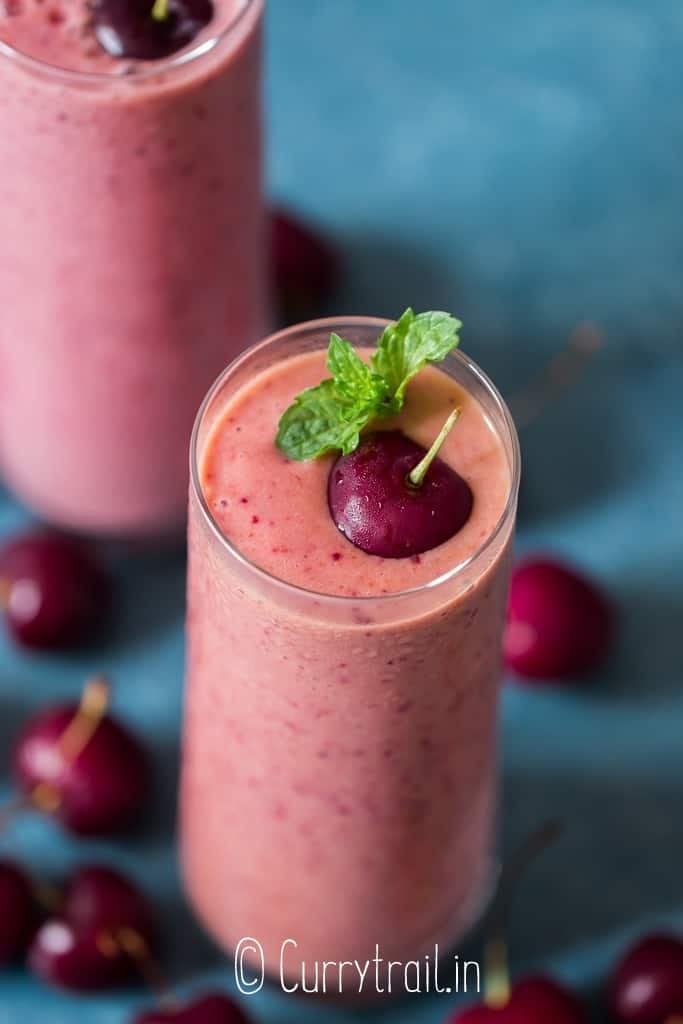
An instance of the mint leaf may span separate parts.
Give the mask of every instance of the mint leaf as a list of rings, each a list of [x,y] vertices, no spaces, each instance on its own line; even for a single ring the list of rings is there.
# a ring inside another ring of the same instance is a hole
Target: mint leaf
[[[327,366],[332,376],[298,395],[280,419],[276,440],[277,447],[290,459],[310,461],[334,449],[348,455],[359,445],[361,431],[375,418],[394,415],[402,408],[408,383],[426,364],[440,361],[459,344],[460,321],[444,312],[415,313],[409,307],[396,323],[389,325],[382,334],[370,366],[363,362],[350,344],[336,334],[331,334],[327,356]]]
[[[363,362],[349,343],[336,334],[331,333],[327,357],[327,366],[333,377],[338,391],[351,401],[374,404],[380,402],[386,397],[387,391],[386,383],[380,375],[372,371],[368,365]]]
[[[307,389],[300,394],[282,416],[279,423],[276,444],[285,455],[294,460],[308,460],[317,458],[331,450],[341,449],[344,454],[348,454],[358,446],[360,432],[372,416],[372,408],[366,403],[355,402],[339,390],[334,380],[326,379],[318,386]]]
[[[417,314],[409,307],[397,322],[388,326],[380,337],[377,350],[372,359],[372,368],[384,379],[393,398],[395,411],[399,411],[402,406],[407,384],[425,365],[443,360],[459,343],[459,331],[463,324],[446,312],[434,311]]]

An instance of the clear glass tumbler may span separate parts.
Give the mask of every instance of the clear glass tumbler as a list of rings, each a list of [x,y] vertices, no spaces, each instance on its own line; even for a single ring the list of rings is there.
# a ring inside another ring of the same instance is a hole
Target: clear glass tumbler
[[[306,591],[271,576],[249,561],[220,530],[201,491],[200,468],[205,442],[227,399],[255,374],[292,355],[325,347],[332,329],[359,346],[372,346],[385,322],[363,317],[311,322],[276,334],[232,362],[210,391],[196,420],[191,453],[189,556],[188,662],[181,797],[182,856],[187,890],[198,915],[226,951],[233,952],[246,935],[260,941],[267,973],[279,977],[284,942],[294,940],[284,954],[289,963],[372,959],[378,944],[385,958],[406,961],[455,944],[474,923],[489,895],[494,874],[500,657],[519,478],[519,450],[515,428],[501,396],[480,369],[460,352],[449,357],[441,367],[478,400],[502,443],[509,469],[509,496],[502,516],[476,552],[435,581],[416,589],[370,598],[337,597]],[[346,686],[331,686],[342,659]],[[382,668],[382,700],[377,687],[377,665]]]
[[[0,15],[0,202],[4,211],[0,239],[0,470],[10,488],[45,519],[66,528],[119,537],[158,537],[183,531],[187,508],[187,446],[196,409],[210,383],[230,359],[260,337],[267,326],[261,126],[261,0],[216,0],[216,33],[188,51],[162,61],[130,64],[119,60],[107,71],[72,70],[35,59],[3,41],[3,21]]]

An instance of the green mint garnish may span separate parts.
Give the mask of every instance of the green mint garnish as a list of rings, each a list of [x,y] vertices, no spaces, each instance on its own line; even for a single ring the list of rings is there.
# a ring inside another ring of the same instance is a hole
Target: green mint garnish
[[[278,448],[291,460],[312,460],[334,449],[348,455],[359,445],[361,431],[374,419],[396,415],[402,408],[408,383],[425,365],[443,360],[459,343],[460,321],[445,312],[435,311],[416,314],[409,307],[397,322],[387,326],[380,337],[369,366],[361,360],[351,345],[336,334],[331,334],[327,356],[327,367],[332,376],[299,394],[280,419],[276,441]]]

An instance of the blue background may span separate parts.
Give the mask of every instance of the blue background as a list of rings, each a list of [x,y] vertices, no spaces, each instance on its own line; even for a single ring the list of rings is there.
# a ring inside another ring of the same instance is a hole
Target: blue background
[[[579,385],[522,434],[526,469],[518,546],[553,550],[578,562],[602,580],[622,610],[619,645],[608,668],[577,688],[507,689],[504,701],[505,791],[502,843],[507,851],[549,815],[563,818],[565,836],[535,867],[519,891],[510,934],[515,969],[547,968],[591,994],[624,941],[653,924],[683,924],[683,658],[680,641],[683,612],[683,463],[681,452],[683,373],[683,211],[681,173],[683,150],[683,6],[676,0],[526,0],[512,5],[506,0],[271,0],[267,23],[270,193],[326,226],[347,255],[347,279],[334,311],[397,315],[404,306],[452,308],[465,321],[464,346],[508,394],[515,391],[584,317],[601,323],[607,343]],[[171,836],[182,679],[183,564],[180,558],[118,562],[119,612],[113,635],[100,654],[66,658],[21,656],[0,640],[0,750],[32,709],[75,693],[92,667],[112,673],[116,710],[143,733],[160,767],[158,811],[143,833],[120,843],[76,844],[45,821],[25,818],[3,837],[2,846],[39,872],[56,875],[81,859],[116,860],[146,885],[168,919],[170,974],[189,989],[217,980],[230,986],[230,974],[192,924],[179,895]],[[37,1019],[56,1024],[122,1024],[145,998],[135,993],[83,1000],[49,992],[17,971],[0,978],[0,1024]],[[249,998],[248,1008],[256,1018],[274,1022],[354,1019],[355,1014],[303,1005],[272,992]],[[454,1003],[444,997],[420,999],[379,1013],[378,1020],[440,1022]],[[7,497],[0,499],[0,532],[8,532],[26,519]]]

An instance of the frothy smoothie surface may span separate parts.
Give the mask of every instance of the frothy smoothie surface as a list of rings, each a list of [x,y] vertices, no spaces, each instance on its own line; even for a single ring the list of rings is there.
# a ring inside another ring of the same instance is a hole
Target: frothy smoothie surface
[[[25,55],[65,70],[116,75],[129,73],[133,66],[153,67],[157,62],[112,57],[100,45],[93,30],[90,7],[87,0],[0,0],[0,39]],[[231,25],[252,0],[214,0],[213,19],[185,49],[191,50],[219,34]]]
[[[318,593],[359,597],[394,593],[422,585],[443,575],[474,553],[490,535],[505,509],[510,489],[510,473],[503,445],[480,404],[444,372],[432,366],[424,369],[409,383],[404,407],[397,418],[382,421],[382,428],[399,430],[428,449],[451,410],[458,405],[461,415],[439,455],[468,482],[474,497],[472,513],[464,527],[444,544],[412,558],[382,558],[362,552],[341,535],[330,515],[327,498],[328,476],[336,455],[328,455],[309,462],[289,461],[274,445],[279,418],[298,393],[329,375],[325,367],[326,353],[321,350],[286,359],[258,375],[227,400],[200,453],[200,478],[204,496],[220,529],[244,556],[271,574],[287,582]]]

